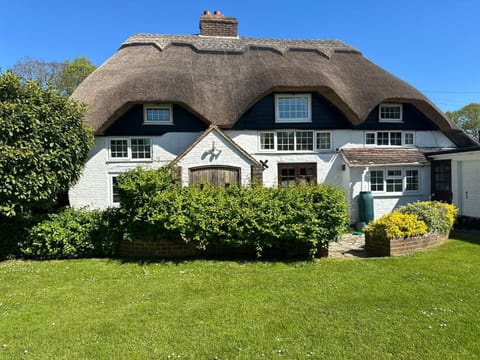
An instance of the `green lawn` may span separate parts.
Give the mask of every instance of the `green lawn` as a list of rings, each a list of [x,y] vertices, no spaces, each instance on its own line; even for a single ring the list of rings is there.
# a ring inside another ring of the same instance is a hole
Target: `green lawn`
[[[12,261],[0,262],[0,359],[71,359],[308,359],[479,359],[480,352],[480,240],[466,237],[462,240],[453,240],[426,253],[396,258],[349,260],[322,259],[312,263],[283,263],[208,261],[196,261],[153,263],[125,263],[115,260],[89,260],[32,262]]]

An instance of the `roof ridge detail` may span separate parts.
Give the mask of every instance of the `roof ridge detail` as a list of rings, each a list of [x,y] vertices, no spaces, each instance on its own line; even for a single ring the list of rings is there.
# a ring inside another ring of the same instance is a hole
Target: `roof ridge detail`
[[[239,37],[208,37],[196,35],[170,35],[141,33],[130,36],[120,47],[120,49],[129,46],[153,44],[162,51],[172,45],[190,45],[198,51],[205,51],[242,53],[251,49],[269,49],[283,54],[288,51],[314,51],[329,58],[335,52],[361,54],[361,52],[350,46],[338,40],[320,40],[310,39],[302,40],[261,38]]]

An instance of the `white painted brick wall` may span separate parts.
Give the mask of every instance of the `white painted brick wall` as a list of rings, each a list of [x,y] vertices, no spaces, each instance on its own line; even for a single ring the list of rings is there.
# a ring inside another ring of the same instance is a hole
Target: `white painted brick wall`
[[[176,164],[182,167],[182,183],[185,187],[189,182],[189,169],[193,167],[204,166],[232,166],[240,168],[240,181],[242,186],[250,184],[251,172],[251,163],[236,149],[214,130],[204,138]],[[218,156],[214,156],[208,152],[212,149],[212,143],[215,143],[215,149],[220,152]]]
[[[108,149],[110,137],[96,137],[94,146],[89,154],[87,163],[78,182],[70,189],[69,194],[70,205],[75,208],[103,209],[112,206],[111,181],[111,177],[125,171],[133,169],[139,166],[147,168],[153,168],[162,166],[172,161],[175,157],[189,146],[201,133],[169,133],[162,136],[152,137],[152,161],[113,160],[109,159]]]
[[[347,192],[353,221],[358,218],[358,196],[360,192],[369,190],[368,178],[362,182],[362,168],[347,168],[342,170],[343,161],[337,150],[343,147],[364,147],[364,131],[338,130],[332,131],[333,150],[323,153],[279,153],[259,152],[258,131],[231,131],[224,131],[241,147],[257,160],[268,161],[268,167],[263,174],[264,186],[277,186],[277,164],[281,162],[317,162],[317,182],[336,185]],[[152,137],[153,161],[144,162],[128,161],[112,161],[108,159],[108,137],[97,137],[80,181],[69,191],[70,200],[72,207],[105,208],[111,205],[111,176],[136,167],[136,166],[155,167],[161,166],[171,161],[195,141],[201,133],[168,133],[162,136]],[[216,133],[212,131],[177,164],[182,167],[182,184],[188,185],[188,168],[193,167],[211,165],[222,165],[241,167],[241,184],[245,185],[250,183],[251,165],[238,151]],[[374,205],[375,219],[397,207],[411,201],[428,199],[430,193],[429,168],[424,166],[421,170],[422,192],[415,196],[391,196],[375,195]],[[439,131],[417,131],[414,136],[418,147],[454,147],[454,144]],[[212,148],[212,140],[221,152],[218,157],[205,156],[205,152]],[[477,212],[480,201],[476,201],[471,211]]]

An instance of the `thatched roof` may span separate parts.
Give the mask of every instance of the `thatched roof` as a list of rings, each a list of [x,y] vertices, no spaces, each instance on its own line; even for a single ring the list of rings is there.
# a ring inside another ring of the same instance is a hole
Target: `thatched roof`
[[[171,102],[182,105],[208,124],[226,128],[232,127],[244,113],[261,98],[274,91],[309,91],[318,92],[333,104],[355,125],[362,123],[370,112],[379,104],[386,101],[413,103],[418,109],[430,118],[459,146],[473,145],[471,139],[449,122],[439,109],[417,90],[366,59],[359,51],[339,41],[311,40],[285,40],[232,37],[228,38],[191,35],[163,35],[139,34],[131,37],[123,43],[118,51],[83,82],[73,94],[74,98],[86,103],[90,106],[86,116],[87,123],[100,135],[125,111],[135,103]]]

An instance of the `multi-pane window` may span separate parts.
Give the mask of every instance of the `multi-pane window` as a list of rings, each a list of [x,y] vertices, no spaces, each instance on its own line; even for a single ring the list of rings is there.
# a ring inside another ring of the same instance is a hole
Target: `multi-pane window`
[[[295,132],[296,140],[296,150],[299,151],[313,151],[313,132],[311,131],[297,131]]]
[[[403,180],[402,171],[400,170],[387,170],[386,183],[386,191],[389,192],[401,192],[403,189]]]
[[[148,138],[124,138],[122,139],[110,139],[110,158],[116,160],[125,160],[132,159],[139,160],[152,159],[151,140]]]
[[[173,124],[172,107],[171,105],[144,105],[144,123],[149,124]]]
[[[384,145],[386,146],[390,145],[389,142],[389,133],[387,132],[378,132],[377,135],[377,145],[382,146],[380,145]]]
[[[406,177],[405,175],[406,183],[406,191],[418,191],[419,189],[419,174],[418,170],[406,170]]]
[[[117,176],[112,176],[111,179],[111,185],[112,185],[111,189],[111,193],[112,197],[111,196],[112,204],[118,204],[120,201],[118,190],[118,185]]]
[[[419,169],[387,169],[383,170],[370,170],[370,190],[376,192],[398,193],[401,192],[417,192],[420,190],[419,173]]]
[[[414,133],[404,133],[404,144],[407,145],[414,145]]]
[[[275,133],[273,132],[262,132],[264,133],[260,133],[260,150],[275,150]]]
[[[330,150],[332,145],[331,142],[331,132],[317,132],[306,130],[284,130],[280,131],[275,131],[259,132],[259,151],[271,151],[275,150],[280,151],[323,151]]]
[[[366,145],[375,145],[376,143],[376,133],[366,133],[365,141]]]
[[[110,141],[110,154],[111,158],[128,158],[128,140],[126,139],[113,139],[111,140]]]
[[[294,131],[280,131],[278,132],[277,133],[277,149],[280,151],[292,151],[294,150],[294,146],[295,140]]]
[[[148,138],[132,138],[131,141],[131,145],[132,159],[150,159],[151,157],[151,148],[150,139]]]
[[[371,188],[370,186],[371,191],[383,191],[384,189],[384,175],[383,171],[379,170],[373,170],[371,171],[370,172],[370,180]]]
[[[403,113],[402,104],[381,104],[379,108],[379,121],[384,122],[401,122],[403,118]]]
[[[390,131],[392,132],[384,131],[377,132],[365,132],[365,145],[390,146],[402,146],[402,131]],[[413,133],[405,133],[404,141],[404,145],[413,145]]]
[[[289,95],[277,94],[275,97],[275,106],[276,122],[311,122],[311,97],[309,94]]]
[[[390,132],[390,145],[395,146],[401,146],[402,144],[402,133],[400,132]]]
[[[316,135],[316,149],[319,150],[327,150],[331,149],[331,134],[328,132],[317,132]]]

